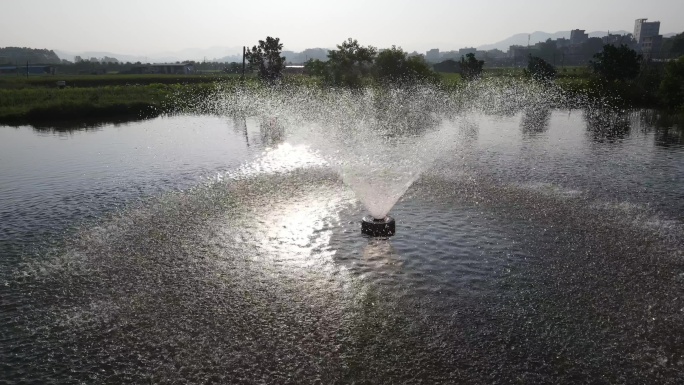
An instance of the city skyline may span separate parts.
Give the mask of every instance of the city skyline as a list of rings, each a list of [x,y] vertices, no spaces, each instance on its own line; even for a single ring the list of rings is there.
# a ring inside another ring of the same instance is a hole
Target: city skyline
[[[137,2],[124,0],[115,3],[78,0],[64,0],[42,4],[38,8],[17,2],[5,4],[0,19],[0,46],[22,46],[76,52],[99,51],[135,55],[152,55],[192,48],[227,47],[237,48],[243,45],[252,45],[267,36],[279,37],[287,50],[301,51],[307,48],[332,48],[350,36],[362,44],[379,47],[400,46],[405,50],[423,53],[430,49],[451,50],[495,43],[515,34],[542,31],[551,33],[579,28],[588,31],[632,31],[634,19],[645,18],[661,22],[661,34],[684,32],[684,3],[680,0],[658,0],[646,3],[629,0],[597,2],[581,0],[570,3],[542,1],[511,2],[498,0],[480,3],[457,2],[442,0],[424,0],[419,7],[406,0],[394,1],[382,0],[361,2],[357,0],[312,5],[304,0],[294,0],[287,3],[271,1],[252,2],[248,4],[229,4],[213,0],[197,0],[191,4],[173,0]]]

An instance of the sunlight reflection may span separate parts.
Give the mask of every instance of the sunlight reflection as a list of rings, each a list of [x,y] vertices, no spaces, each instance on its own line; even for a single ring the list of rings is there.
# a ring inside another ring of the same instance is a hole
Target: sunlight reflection
[[[274,257],[274,262],[279,264],[283,263],[293,267],[308,268],[315,266],[322,267],[331,267],[335,250],[330,248],[330,241],[333,229],[339,225],[340,218],[338,213],[341,206],[348,202],[350,197],[345,197],[338,194],[321,194],[321,190],[304,195],[296,201],[271,208],[268,221],[261,224],[268,228],[261,229],[268,240],[266,244],[268,249]]]
[[[363,256],[364,264],[377,273],[379,272],[392,273],[399,272],[401,269],[403,264],[399,255],[389,239],[371,239],[363,250]]]
[[[265,173],[283,173],[292,171],[299,168],[309,168],[326,166],[327,164],[323,159],[311,151],[304,145],[295,145],[285,142],[273,148],[266,149],[262,155],[254,161],[241,167],[236,176],[241,177],[248,177]]]

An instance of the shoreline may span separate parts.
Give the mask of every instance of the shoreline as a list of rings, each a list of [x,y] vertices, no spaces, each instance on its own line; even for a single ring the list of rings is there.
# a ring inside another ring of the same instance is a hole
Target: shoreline
[[[232,88],[241,83],[239,76],[190,76],[186,77],[162,75],[146,76],[108,75],[98,76],[62,77],[67,79],[67,87],[62,89],[56,87],[56,76],[24,79],[14,78],[0,78],[0,124],[10,126],[29,125],[44,127],[64,122],[90,120],[100,121],[135,120],[152,118],[186,109],[187,101],[204,95],[208,96],[218,87]],[[684,120],[684,112],[679,110],[671,111],[660,107],[653,100],[633,97],[631,90],[597,88],[588,79],[581,77],[564,77],[557,80],[556,85],[570,96],[575,95],[582,98],[610,99],[613,106],[622,109],[651,109],[672,117],[677,121]],[[291,76],[284,79],[285,84],[312,86],[320,86],[319,79],[309,76]],[[441,86],[458,88],[465,83],[452,74],[442,74]],[[247,80],[247,87],[258,86],[255,78],[251,77]],[[501,74],[484,78],[502,78]]]

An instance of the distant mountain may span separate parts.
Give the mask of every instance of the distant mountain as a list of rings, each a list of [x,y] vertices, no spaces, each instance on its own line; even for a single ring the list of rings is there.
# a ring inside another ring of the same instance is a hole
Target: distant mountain
[[[145,55],[136,55],[98,51],[73,51],[53,50],[59,58],[73,61],[75,56],[79,56],[85,60],[92,58],[102,59],[106,56],[115,58],[122,62],[133,62],[155,63],[185,61],[183,60],[222,62],[242,62],[242,46],[215,46],[207,48],[189,48],[177,51],[156,52]],[[551,33],[538,31],[531,33],[519,33],[493,44],[480,45],[477,49],[482,50],[500,49],[505,52],[512,45],[527,45],[529,35],[529,44],[533,45],[548,39],[570,38],[570,31],[562,31]],[[328,48],[310,48],[300,52],[285,50],[282,55],[285,56],[288,63],[302,64],[309,59],[327,60]],[[601,31],[589,32],[589,37],[605,37],[609,32]],[[45,62],[51,62],[56,59],[47,52]],[[630,33],[621,29],[617,31],[610,31],[611,34],[625,34]],[[673,37],[676,33],[663,34],[664,37]],[[0,55],[1,60],[4,55]]]
[[[286,63],[302,64],[311,59],[327,60],[328,49],[324,48],[308,48],[301,52],[285,50],[282,51],[282,56],[286,56]],[[238,54],[225,56],[216,59],[213,61],[224,62],[242,62],[242,52]]]
[[[524,46],[528,45],[528,35],[529,37],[529,44],[531,45],[551,39],[553,40],[561,38],[570,39],[570,31],[561,31],[553,33],[549,33],[540,31],[536,31],[532,33],[522,33],[514,35],[508,38],[493,44],[482,45],[477,47],[478,50],[485,50],[498,49],[503,51],[507,51],[511,45],[520,45]],[[589,37],[602,37],[608,35],[608,32],[603,31],[588,32]],[[611,34],[617,34],[621,35],[631,33],[623,30],[619,30],[617,31],[610,31]]]
[[[23,47],[0,47],[0,64],[23,64],[29,62],[35,64],[57,64],[61,61],[57,54],[53,50],[43,49],[35,49]]]
[[[227,47],[215,46],[207,48],[190,48],[177,51],[171,51],[152,53],[148,55],[134,55],[100,51],[84,51],[80,52],[70,51],[55,50],[58,56],[73,62],[75,56],[81,56],[85,61],[93,57],[100,59],[106,56],[115,58],[122,62],[131,62],[158,63],[182,61],[188,60],[197,61],[224,61],[219,58],[231,53],[235,57],[239,56],[241,61],[242,47]]]
[[[189,48],[177,51],[172,51],[153,53],[145,56],[96,51],[74,52],[55,50],[60,57],[73,62],[75,56],[81,56],[85,61],[93,57],[100,59],[106,56],[115,58],[122,62],[134,62],[155,63],[172,62],[189,60],[201,62],[201,61],[222,62],[242,62],[242,47],[215,46],[207,48]],[[327,60],[328,49],[320,48],[310,48],[301,52],[287,51],[283,51],[283,56],[286,56],[287,62],[298,63],[303,63],[309,59],[314,59]]]
[[[240,51],[240,54],[237,54],[225,56],[217,58],[212,61],[220,62],[224,62],[228,63],[235,62],[241,63],[242,61],[242,54]]]
[[[301,52],[283,51],[283,56],[285,56],[288,63],[302,64],[311,59],[316,59],[324,61],[328,60],[328,57],[327,57],[329,50],[324,48],[309,48]]]
[[[60,58],[73,62],[76,56],[80,56],[84,60],[88,60],[93,57],[99,59],[106,57],[104,56],[116,58],[121,62],[131,62],[146,61],[144,56],[131,55],[108,52],[98,51],[90,51],[76,52],[70,51],[54,50]]]
[[[193,61],[216,61],[223,62],[222,57],[230,56],[235,57],[239,56],[241,61],[242,47],[232,46],[214,46],[207,48],[189,48],[178,51],[173,51],[163,52],[151,55],[157,62],[170,62],[190,60]]]

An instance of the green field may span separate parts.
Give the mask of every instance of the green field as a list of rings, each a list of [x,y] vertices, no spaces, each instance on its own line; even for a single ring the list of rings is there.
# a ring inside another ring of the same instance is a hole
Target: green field
[[[183,101],[211,92],[217,83],[227,84],[240,82],[240,76],[220,74],[218,75],[177,75],[90,75],[68,76],[40,76],[28,77],[4,76],[0,77],[0,122],[7,124],[42,123],[51,120],[74,119],[87,119],[119,116],[142,117],[150,117],[182,108]],[[64,80],[67,86],[61,90],[57,85],[58,80]]]
[[[239,79],[240,75],[219,73],[215,74],[193,75],[121,75],[117,74],[97,75],[44,75],[24,77],[13,75],[0,75],[0,89],[48,88],[57,88],[57,81],[65,81],[68,88],[116,86],[149,85],[152,84],[192,84],[213,83],[217,81],[233,81]]]
[[[120,75],[116,74],[100,75],[50,75],[23,77],[12,75],[0,76],[0,124],[44,124],[61,120],[112,118],[125,116],[143,118],[186,110],[198,99],[210,95],[218,85],[230,88],[244,84],[255,86],[261,84],[255,77],[249,76],[243,81],[239,75],[217,73],[197,75]],[[596,95],[604,91],[592,83],[591,73],[587,67],[568,67],[559,69],[555,83],[571,94]],[[632,104],[647,107],[657,104],[652,97],[644,96],[639,87],[615,85],[611,91]],[[483,72],[483,79],[521,79],[525,76],[522,68],[486,68]],[[305,75],[285,75],[282,83],[301,86],[318,86],[322,84],[321,78]],[[457,87],[463,82],[459,73],[440,73],[440,82],[447,87]],[[56,81],[66,81],[66,87],[60,90]]]

